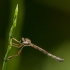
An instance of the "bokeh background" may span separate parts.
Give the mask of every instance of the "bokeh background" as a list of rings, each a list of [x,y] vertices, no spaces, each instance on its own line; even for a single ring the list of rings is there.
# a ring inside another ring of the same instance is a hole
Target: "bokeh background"
[[[4,57],[7,49],[8,41],[8,37],[9,31],[12,25],[14,13],[15,8],[17,3],[19,4],[19,11],[18,15],[17,26],[15,30],[14,37],[18,39],[19,40],[23,37],[25,37],[30,38],[33,43],[48,51],[53,54],[58,56],[62,58],[64,58],[64,62],[60,63],[42,53],[35,49],[30,47],[25,47],[22,52],[18,57],[12,58],[12,59],[8,61],[7,68],[7,70],[70,70],[70,0],[48,0],[50,1],[44,0],[0,0],[0,70],[2,70],[2,66]],[[12,47],[12,48],[9,55],[12,55],[17,53],[19,49]]]

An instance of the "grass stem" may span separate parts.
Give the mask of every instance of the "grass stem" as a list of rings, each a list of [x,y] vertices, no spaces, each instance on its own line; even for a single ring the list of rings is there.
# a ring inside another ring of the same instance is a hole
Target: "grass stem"
[[[7,43],[9,43],[6,54],[4,58],[4,60],[6,60],[9,53],[9,50],[10,52],[12,45],[11,47],[12,41],[11,36],[13,36],[16,25],[18,12],[18,3],[15,10],[13,21],[13,24],[10,30],[9,35],[9,42]],[[6,70],[7,64],[7,62],[3,61],[3,65],[2,70]]]

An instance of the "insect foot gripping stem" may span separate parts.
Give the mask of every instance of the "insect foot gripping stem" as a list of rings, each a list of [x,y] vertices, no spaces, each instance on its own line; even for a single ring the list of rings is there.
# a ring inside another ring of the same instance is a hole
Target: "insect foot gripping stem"
[[[6,62],[12,58],[14,56],[10,56],[5,60],[4,61]]]
[[[9,60],[4,60],[4,62],[7,62]]]
[[[13,36],[10,36],[10,38],[13,38]]]

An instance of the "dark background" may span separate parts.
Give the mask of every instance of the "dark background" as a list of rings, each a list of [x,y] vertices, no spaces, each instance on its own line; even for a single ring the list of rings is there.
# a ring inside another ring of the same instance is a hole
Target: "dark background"
[[[12,58],[12,59],[8,61],[7,70],[70,70],[70,39],[70,3],[69,5],[70,1],[68,0],[67,1],[61,0],[62,1],[56,0],[58,1],[50,0],[49,1],[43,0],[22,0],[18,1],[10,0],[0,0],[0,70],[2,69],[3,60],[7,49],[8,41],[8,37],[9,31],[12,25],[13,21],[12,22],[13,18],[14,12],[17,2],[19,5],[19,11],[18,15],[17,26],[14,35],[14,37],[18,39],[19,40],[23,37],[25,37],[31,39],[32,43],[33,43],[48,51],[53,54],[58,56],[64,59],[64,62],[60,63],[49,57],[35,49],[30,47],[25,47],[22,52],[18,57]],[[16,54],[18,51],[18,49],[13,47],[12,48],[9,55]]]

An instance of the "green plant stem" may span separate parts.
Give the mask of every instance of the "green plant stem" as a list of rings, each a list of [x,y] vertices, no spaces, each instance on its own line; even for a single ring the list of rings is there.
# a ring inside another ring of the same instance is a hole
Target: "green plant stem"
[[[12,41],[11,36],[13,36],[16,25],[18,12],[18,4],[17,4],[14,15],[13,24],[10,30],[9,35],[9,43],[6,54],[4,58],[4,60],[6,60],[9,53],[9,50],[10,52],[12,45],[11,47]],[[7,62],[3,61],[3,65],[2,70],[6,70]]]

